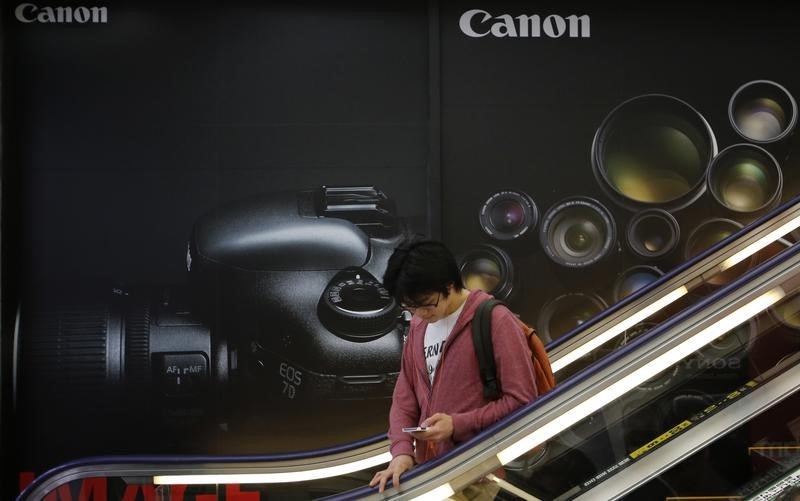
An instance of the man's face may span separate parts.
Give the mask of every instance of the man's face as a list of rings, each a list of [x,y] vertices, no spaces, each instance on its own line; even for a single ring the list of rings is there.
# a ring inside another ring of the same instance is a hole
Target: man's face
[[[429,323],[433,323],[445,317],[447,309],[448,297],[439,292],[432,292],[421,295],[414,301],[409,301],[402,304],[403,308],[411,312],[415,315]]]

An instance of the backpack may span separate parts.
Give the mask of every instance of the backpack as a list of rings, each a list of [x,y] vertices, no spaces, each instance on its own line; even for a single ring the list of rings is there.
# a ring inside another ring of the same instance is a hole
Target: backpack
[[[505,303],[495,299],[489,299],[479,305],[472,321],[472,334],[475,351],[478,359],[483,388],[484,397],[488,400],[494,400],[500,397],[500,383],[497,378],[495,361],[491,337],[491,310],[497,305]],[[545,349],[534,328],[519,320],[531,351],[536,386],[539,396],[549,391],[555,387],[555,379]]]

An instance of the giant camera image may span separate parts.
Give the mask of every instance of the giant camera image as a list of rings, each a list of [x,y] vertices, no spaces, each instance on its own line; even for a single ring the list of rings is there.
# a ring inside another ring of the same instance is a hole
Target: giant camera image
[[[23,303],[18,314],[18,408],[24,424],[45,437],[31,453],[57,460],[67,459],[47,445],[50,439],[68,443],[71,454],[121,453],[129,449],[203,451],[211,450],[264,451],[255,436],[276,429],[291,429],[291,423],[303,430],[305,438],[292,437],[293,446],[334,433],[338,440],[362,438],[369,424],[343,419],[342,407],[385,415],[398,372],[404,329],[399,307],[380,282],[389,255],[401,240],[404,227],[390,198],[374,187],[321,187],[315,190],[266,194],[224,206],[197,219],[186,249],[187,283],[178,286],[126,287],[122,285],[73,283],[38,291]],[[302,428],[311,419],[333,424],[335,433],[319,427],[313,434]],[[72,436],[70,431],[90,427],[93,433]],[[113,436],[113,451],[104,445]],[[47,402],[47,412],[41,412],[42,402]]]

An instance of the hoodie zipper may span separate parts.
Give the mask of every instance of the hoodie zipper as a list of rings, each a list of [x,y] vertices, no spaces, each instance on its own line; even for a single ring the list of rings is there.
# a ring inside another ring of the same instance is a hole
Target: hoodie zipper
[[[450,346],[457,336],[464,328],[461,317],[468,306],[464,303],[463,309],[447,338],[447,341],[444,346],[440,358],[438,362],[436,371],[438,372],[444,363],[445,357],[449,350]],[[433,399],[434,387],[438,379],[435,376],[433,382],[430,381],[430,377],[421,368],[428,386],[428,400],[425,415],[425,419],[431,415],[431,406]],[[471,295],[464,301],[470,301]],[[424,334],[423,336],[423,348],[424,346]]]

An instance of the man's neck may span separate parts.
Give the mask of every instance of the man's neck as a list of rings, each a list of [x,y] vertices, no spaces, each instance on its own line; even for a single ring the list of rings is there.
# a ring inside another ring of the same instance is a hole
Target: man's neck
[[[465,288],[453,291],[448,298],[448,307],[446,310],[446,315],[450,315],[460,308],[461,306],[466,300],[469,295],[470,291]]]

